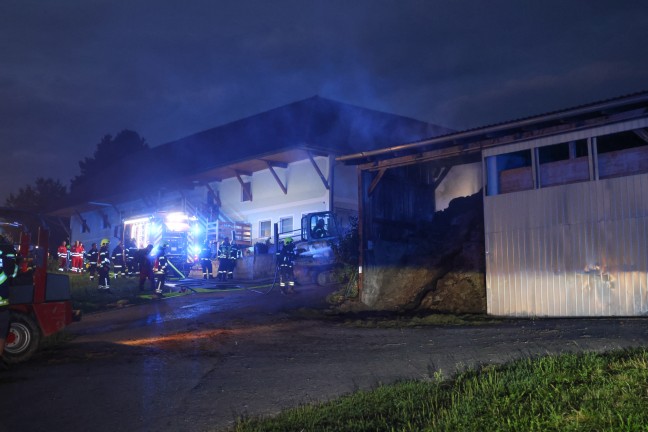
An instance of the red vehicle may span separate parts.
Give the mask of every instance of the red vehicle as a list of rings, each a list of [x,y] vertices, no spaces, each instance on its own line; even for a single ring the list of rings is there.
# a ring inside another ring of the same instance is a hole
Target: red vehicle
[[[29,359],[38,349],[42,338],[60,331],[72,322],[80,319],[80,312],[72,310],[69,279],[67,275],[51,273],[47,273],[48,249],[48,241],[49,233],[44,222],[36,215],[14,209],[0,208],[0,230],[5,240],[10,241],[17,251],[19,271],[16,278],[10,280],[10,308],[11,314],[9,334],[7,338],[3,356],[9,363],[17,363]]]

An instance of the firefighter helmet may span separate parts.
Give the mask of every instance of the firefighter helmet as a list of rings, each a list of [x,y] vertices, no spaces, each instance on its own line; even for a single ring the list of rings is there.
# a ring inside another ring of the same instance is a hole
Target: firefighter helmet
[[[287,245],[293,242],[293,241],[292,237],[288,237],[284,239],[284,244]]]
[[[105,238],[101,240],[101,246],[105,246],[109,244],[109,239]]]

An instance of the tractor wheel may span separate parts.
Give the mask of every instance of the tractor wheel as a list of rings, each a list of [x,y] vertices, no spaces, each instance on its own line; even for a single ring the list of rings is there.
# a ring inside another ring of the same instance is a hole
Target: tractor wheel
[[[18,363],[28,360],[39,348],[41,337],[41,333],[39,328],[34,319],[26,314],[11,312],[10,325],[9,333],[7,337],[3,357],[9,363]]]

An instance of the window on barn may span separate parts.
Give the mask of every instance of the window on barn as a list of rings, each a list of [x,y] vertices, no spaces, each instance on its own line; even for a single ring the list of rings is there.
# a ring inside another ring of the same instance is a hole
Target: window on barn
[[[586,139],[537,148],[539,170],[538,175],[539,187],[544,187],[586,181],[590,180],[589,166],[588,147]]]
[[[260,221],[259,224],[259,237],[262,238],[266,238],[271,237],[272,233],[271,232],[271,222],[270,220],[266,220],[264,221]]]
[[[102,219],[103,229],[107,229],[111,228],[111,225],[108,216],[105,214],[101,214]]]
[[[279,228],[280,234],[289,233],[293,232],[293,217],[288,217],[284,218],[280,218],[279,224]]]
[[[534,186],[531,150],[522,150],[514,152],[488,157],[486,158],[487,180],[487,195],[494,195],[533,189]]]
[[[607,178],[631,175],[648,172],[648,130],[644,128],[596,137],[596,143],[598,174],[598,178]]]

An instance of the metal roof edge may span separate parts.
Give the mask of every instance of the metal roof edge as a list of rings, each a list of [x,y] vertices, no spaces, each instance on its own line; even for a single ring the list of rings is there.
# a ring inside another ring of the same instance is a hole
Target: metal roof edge
[[[648,103],[648,90],[628,95],[561,110],[496,124],[439,136],[415,142],[374,150],[345,155],[336,158],[337,161],[353,164],[352,161],[371,157],[386,155],[390,153],[415,150],[427,146],[453,141],[478,137],[478,136],[492,134],[516,128],[527,127],[532,125],[595,112],[613,108],[619,108],[639,103]]]

